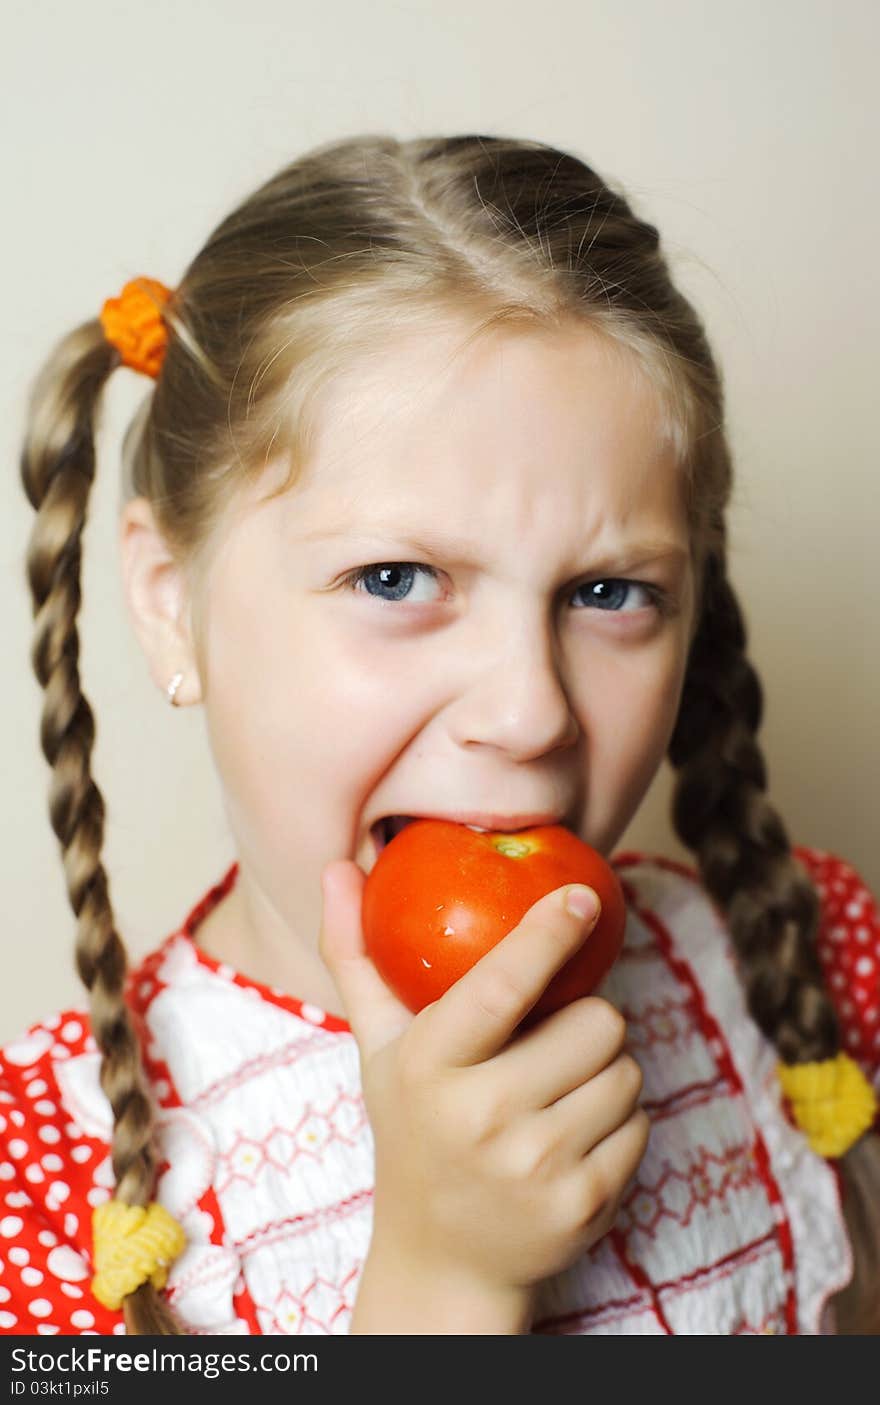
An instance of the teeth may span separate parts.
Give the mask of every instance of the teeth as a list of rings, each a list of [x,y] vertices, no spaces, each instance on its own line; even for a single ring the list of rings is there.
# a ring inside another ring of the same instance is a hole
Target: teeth
[[[379,822],[376,830],[377,846],[380,851],[411,822],[411,817],[399,816],[386,816]],[[470,824],[465,826],[476,833],[490,833],[489,828]]]

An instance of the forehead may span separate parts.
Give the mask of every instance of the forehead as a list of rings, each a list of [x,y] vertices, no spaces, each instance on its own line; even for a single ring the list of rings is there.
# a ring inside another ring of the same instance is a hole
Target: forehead
[[[517,534],[597,533],[602,527],[674,529],[686,540],[680,477],[672,447],[664,435],[665,415],[655,391],[631,354],[586,328],[515,331],[501,327],[472,341],[457,327],[434,336],[413,336],[376,352],[330,382],[316,402],[312,450],[302,478],[287,499],[291,528],[301,541],[356,530],[453,527],[458,538],[468,528],[477,542],[495,524]]]

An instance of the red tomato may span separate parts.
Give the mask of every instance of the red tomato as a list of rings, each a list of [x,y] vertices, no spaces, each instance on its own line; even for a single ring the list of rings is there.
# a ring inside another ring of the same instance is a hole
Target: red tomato
[[[626,913],[624,896],[615,872],[597,852],[562,825],[542,826],[513,833],[479,832],[449,820],[415,819],[382,850],[368,876],[363,894],[362,919],[366,948],[382,978],[413,1013],[436,1000],[521,921],[527,910],[545,894],[568,883],[584,883],[595,889],[603,903],[599,921],[582,946],[554,976],[528,1017],[530,1023],[595,990],[615,961],[623,941]]]

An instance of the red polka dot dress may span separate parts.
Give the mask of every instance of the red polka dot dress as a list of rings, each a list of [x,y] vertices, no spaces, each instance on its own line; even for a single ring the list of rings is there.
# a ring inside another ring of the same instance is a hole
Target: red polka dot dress
[[[621,956],[599,991],[625,1014],[629,1048],[645,1074],[641,1101],[652,1122],[648,1148],[611,1231],[572,1267],[539,1285],[531,1331],[546,1334],[813,1334],[835,1330],[827,1300],[850,1280],[852,1265],[835,1166],[814,1154],[790,1122],[775,1073],[777,1055],[746,1012],[728,932],[691,869],[661,858],[628,852],[614,859],[627,899],[627,930]],[[347,1334],[372,1227],[373,1141],[362,1098],[357,1046],[346,1022],[223,966],[198,948],[198,924],[237,880],[235,863],[172,934],[130,974],[127,990],[157,1106],[159,1169],[156,1197],[181,1223],[188,1239],[163,1292],[188,1332],[195,1334]],[[104,1308],[93,1296],[92,1210],[112,1195],[111,1110],[98,1082],[100,1059],[83,1009],[43,1019],[0,1053],[0,1332],[15,1334],[122,1334],[123,1315]],[[795,849],[822,898],[821,958],[850,1055],[880,1085],[880,924],[876,903],[852,867],[816,849]]]

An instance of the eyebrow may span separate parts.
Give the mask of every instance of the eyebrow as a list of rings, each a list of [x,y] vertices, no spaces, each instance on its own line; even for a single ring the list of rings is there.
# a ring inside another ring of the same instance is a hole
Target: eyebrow
[[[406,550],[437,560],[444,559],[466,565],[480,564],[475,558],[472,544],[460,539],[445,538],[430,531],[418,536],[400,532],[390,525],[371,524],[366,526],[351,525],[325,529],[321,528],[305,534],[299,540],[303,542],[329,539],[348,538],[353,542],[380,540],[394,541]],[[676,564],[685,562],[689,556],[688,548],[673,540],[659,539],[633,543],[623,543],[608,550],[588,568],[598,573],[615,569],[630,569],[644,563],[668,559],[674,560]]]

